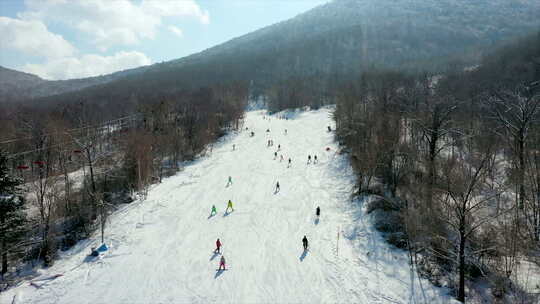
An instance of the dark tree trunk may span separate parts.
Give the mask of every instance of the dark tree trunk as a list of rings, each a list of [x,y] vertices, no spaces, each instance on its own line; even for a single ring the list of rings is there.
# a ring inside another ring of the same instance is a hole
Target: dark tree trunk
[[[92,201],[92,220],[95,220],[97,217],[97,204],[95,196],[96,194],[96,187],[94,177],[93,167],[91,155],[89,148],[86,149],[88,163],[90,171],[90,176],[91,186],[92,192],[90,196]]]
[[[460,235],[459,256],[459,287],[457,300],[463,303],[465,302],[465,247],[465,234],[463,228],[461,228]]]
[[[2,237],[1,247],[2,253],[1,257],[2,261],[1,274],[3,278],[3,276],[6,272],[7,273],[8,264],[7,253],[7,248],[6,241],[4,237]],[[1,220],[2,224],[4,223],[4,219]]]
[[[525,143],[523,131],[520,130],[518,142],[518,146],[519,168],[519,208],[523,210],[525,203],[525,185],[524,187],[525,179],[525,166],[526,168],[525,159]]]
[[[7,274],[8,263],[7,256],[7,252],[3,252],[2,255],[2,267],[1,272],[2,278],[6,272]]]
[[[436,173],[435,162],[437,151],[437,145],[439,137],[439,125],[436,119],[437,117],[436,113],[432,124],[432,128],[430,136],[429,148],[428,171],[429,169],[428,176],[428,185],[426,202],[428,206],[427,206],[429,211],[433,212],[433,189],[436,182]]]

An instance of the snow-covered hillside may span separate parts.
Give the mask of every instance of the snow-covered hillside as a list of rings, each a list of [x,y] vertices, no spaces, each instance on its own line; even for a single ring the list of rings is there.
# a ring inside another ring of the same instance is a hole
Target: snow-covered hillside
[[[250,129],[228,137],[214,147],[209,155],[186,167],[184,171],[154,187],[145,201],[135,202],[118,211],[111,217],[106,238],[110,250],[101,259],[93,260],[87,256],[92,246],[98,245],[99,237],[82,242],[68,252],[50,269],[44,270],[31,284],[27,281],[0,295],[0,303],[61,303],[299,303],[329,302],[350,303],[449,303],[453,301],[444,290],[434,287],[410,270],[406,253],[389,247],[375,230],[362,208],[364,203],[350,200],[354,177],[345,156],[337,155],[333,135],[325,130],[332,123],[329,108],[318,111],[295,113],[287,120],[275,118],[265,119],[262,111],[248,112],[245,126]],[[220,256],[213,253],[216,238],[221,239],[229,270],[217,273]],[[303,254],[301,239],[305,234],[310,241],[310,250]],[[229,214],[224,213],[228,199],[233,201],[235,211]],[[317,155],[319,164],[306,164],[308,154]],[[217,205],[217,216],[209,217],[212,204]],[[321,207],[321,220],[316,222],[315,209]],[[275,194],[275,185],[278,180],[282,189]],[[233,184],[227,187],[227,176],[232,176]],[[287,158],[292,158],[292,166],[287,168]],[[270,138],[274,141],[273,147],[266,146]],[[282,150],[273,159],[279,144]],[[286,160],[280,162],[281,153]]]

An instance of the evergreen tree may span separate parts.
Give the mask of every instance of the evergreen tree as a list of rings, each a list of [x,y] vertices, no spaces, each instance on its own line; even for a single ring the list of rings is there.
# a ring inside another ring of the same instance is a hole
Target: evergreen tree
[[[21,240],[25,233],[26,229],[26,214],[24,210],[24,200],[21,187],[22,181],[8,174],[8,167],[6,153],[0,150],[0,247],[1,271],[0,273],[2,277],[7,272],[8,264],[8,254],[11,248]]]

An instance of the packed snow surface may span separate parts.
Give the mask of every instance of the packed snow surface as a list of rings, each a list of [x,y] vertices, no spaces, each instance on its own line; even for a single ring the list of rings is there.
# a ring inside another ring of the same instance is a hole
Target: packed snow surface
[[[40,270],[40,275],[32,281],[26,281],[1,295],[1,303],[165,303],[314,303],[321,302],[354,303],[448,303],[453,301],[446,290],[434,287],[411,271],[406,252],[394,249],[383,240],[364,211],[364,202],[350,198],[354,184],[353,173],[345,155],[338,155],[333,133],[326,130],[332,124],[330,108],[315,111],[287,113],[288,120],[265,116],[263,111],[248,112],[243,131],[226,137],[216,145],[208,155],[186,166],[185,170],[153,187],[144,201],[137,201],[122,208],[111,216],[105,239],[110,251],[98,259],[88,257],[91,246],[99,246],[99,236],[84,241],[65,253],[50,269]],[[228,270],[216,272],[221,256],[213,253],[217,237],[221,240]],[[309,241],[309,250],[304,253],[301,240],[305,234]],[[234,212],[224,214],[228,199],[233,201]],[[318,157],[319,163],[307,164],[308,154]],[[218,214],[209,218],[212,204],[216,205]],[[316,220],[315,209],[319,205],[321,209],[320,221]],[[275,185],[279,180],[281,190],[275,193]],[[268,139],[274,140],[274,146],[268,147]],[[226,186],[230,175],[234,184]],[[293,161],[288,169],[288,158]]]

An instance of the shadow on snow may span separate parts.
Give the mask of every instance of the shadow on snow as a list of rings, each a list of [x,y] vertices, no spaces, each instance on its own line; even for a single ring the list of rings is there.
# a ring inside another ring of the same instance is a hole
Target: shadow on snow
[[[300,257],[299,258],[299,259],[301,262],[306,258],[307,254],[308,251],[306,250],[304,250]]]

